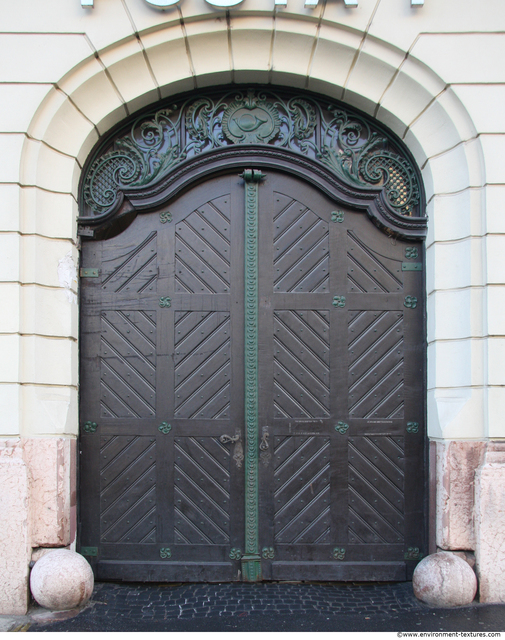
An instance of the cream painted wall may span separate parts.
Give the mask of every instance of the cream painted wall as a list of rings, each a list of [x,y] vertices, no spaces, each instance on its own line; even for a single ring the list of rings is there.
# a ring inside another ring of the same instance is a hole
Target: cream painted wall
[[[505,150],[505,117],[500,107],[505,91],[505,76],[501,63],[505,49],[505,34],[496,34],[505,17],[500,0],[483,9],[469,0],[453,0],[412,8],[407,0],[361,0],[358,8],[349,9],[339,0],[328,0],[314,9],[304,8],[303,0],[289,0],[287,7],[272,11],[272,0],[247,0],[227,13],[199,0],[186,0],[178,6],[162,12],[139,0],[96,0],[94,9],[83,9],[77,0],[57,0],[11,4],[3,0],[0,77],[0,192],[3,196],[0,227],[0,287],[8,303],[0,313],[0,347],[7,356],[0,365],[1,435],[76,435],[77,335],[76,279],[68,273],[78,262],[75,228],[77,188],[81,168],[94,142],[115,123],[142,106],[179,91],[218,83],[259,81],[312,89],[344,100],[378,118],[406,141],[423,171],[427,191],[430,229],[427,245],[429,435],[435,438],[475,438],[505,436],[498,417],[505,401],[499,354],[504,350],[503,277],[500,261],[505,242],[500,213],[505,176],[501,159]]]

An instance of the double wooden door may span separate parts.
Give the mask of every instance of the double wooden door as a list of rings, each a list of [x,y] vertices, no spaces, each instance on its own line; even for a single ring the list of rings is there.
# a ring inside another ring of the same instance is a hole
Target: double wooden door
[[[278,172],[251,172],[216,177],[191,189],[162,209],[138,216],[128,228],[111,239],[86,243],[83,249],[81,335],[80,548],[93,565],[98,579],[142,581],[319,580],[407,580],[425,547],[424,450],[424,312],[421,244],[393,239],[375,227],[367,217],[329,199],[310,184]]]

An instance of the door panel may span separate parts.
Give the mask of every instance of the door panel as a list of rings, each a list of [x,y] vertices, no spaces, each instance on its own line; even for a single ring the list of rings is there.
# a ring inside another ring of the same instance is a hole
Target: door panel
[[[274,313],[274,395],[275,417],[298,418],[315,418],[328,416],[330,407],[329,370],[329,312],[324,310],[279,310]]]
[[[230,450],[215,437],[198,438],[192,437],[175,438],[175,477],[174,488],[175,516],[175,543],[194,545],[201,544],[226,545],[230,542]]]
[[[348,408],[350,416],[358,418],[374,418],[383,419],[403,417],[404,397],[404,383],[403,366],[404,360],[403,337],[403,329],[404,313],[397,311],[372,311],[365,310],[358,312],[349,312],[348,339],[349,360],[348,379]]]
[[[128,542],[133,544],[156,543],[156,444],[152,438],[129,436],[109,436],[101,438],[100,461],[100,526],[102,543],[111,543]]]
[[[340,207],[313,188],[287,176],[270,172],[260,186],[259,429],[268,433],[273,446],[272,461],[259,467],[259,511],[263,577],[270,580],[315,579],[332,580],[405,579],[412,570],[404,559],[406,546],[423,546],[422,506],[411,477],[422,472],[423,369],[422,352],[422,272],[402,271],[406,242],[393,240],[373,226],[366,217]],[[416,297],[420,304],[411,310],[404,305],[406,294]],[[410,419],[418,424],[417,434],[405,432]],[[408,467],[405,459],[415,451],[417,467]],[[406,512],[406,504],[421,509],[416,515]],[[411,521],[417,519],[417,534]]]
[[[228,418],[230,409],[231,334],[230,312],[175,312],[174,366],[175,380],[175,401],[174,405],[175,417],[182,419],[216,420]]]
[[[156,353],[156,312],[149,310],[130,310],[112,310],[102,311],[100,318],[101,323],[100,352],[101,374],[100,378],[101,390],[101,418],[147,418],[154,415],[156,410]]]
[[[367,544],[394,544],[404,541],[404,445],[403,438],[383,436],[377,437],[359,436],[350,439],[348,444],[349,504],[349,542]]]
[[[257,335],[247,337],[257,341],[257,373],[248,372],[249,399],[259,404],[254,447],[245,428],[245,372],[256,360],[245,355],[245,197],[243,181],[237,176],[221,176],[191,189],[165,208],[137,217],[127,230],[112,239],[84,245],[83,266],[100,269],[99,278],[82,279],[81,363],[81,547],[90,554],[98,579],[177,581],[244,580],[240,560],[256,538],[263,580],[403,580],[409,578],[424,544],[424,308],[422,271],[412,271],[407,263],[422,260],[422,245],[391,238],[374,226],[365,214],[344,208],[301,180],[270,170],[258,186],[258,256],[248,252],[248,268],[258,266],[257,290],[247,293],[257,295]],[[248,479],[247,505],[244,479],[252,459],[258,467],[257,486]],[[251,499],[257,495],[257,518]]]
[[[315,544],[329,542],[330,528],[330,445],[328,437],[306,437],[289,436],[282,438],[274,438],[274,495],[275,510],[274,543],[279,544]]]
[[[83,250],[83,264],[100,268],[99,278],[82,279],[82,423],[97,424],[96,431],[81,430],[81,546],[98,554],[90,557],[99,579],[164,580],[230,580],[239,578],[237,550],[243,549],[244,530],[243,517],[244,491],[243,469],[244,415],[243,386],[243,197],[240,178],[226,176],[191,190],[162,211],[137,217],[128,229],[111,239],[87,244]]]

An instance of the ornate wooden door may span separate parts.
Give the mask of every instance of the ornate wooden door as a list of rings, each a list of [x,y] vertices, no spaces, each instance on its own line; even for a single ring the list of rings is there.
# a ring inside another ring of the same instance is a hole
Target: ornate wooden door
[[[392,239],[375,227],[367,217],[339,206],[305,183],[280,174],[269,173],[260,189],[264,198],[259,212],[260,238],[259,319],[259,428],[263,446],[260,452],[260,540],[263,578],[278,580],[402,580],[410,576],[412,562],[424,545],[423,498],[424,313],[421,245]]]
[[[243,197],[237,176],[219,178],[195,188],[166,209],[137,218],[126,231],[111,239],[84,246],[83,264],[99,268],[98,278],[83,278],[81,343],[83,356],[81,369],[83,434],[81,438],[81,542],[85,553],[96,553],[97,576],[101,579],[189,581],[237,580],[236,551],[243,542],[243,267]]]
[[[424,542],[424,328],[422,244],[388,238],[363,214],[342,207],[305,182],[268,169],[265,177],[256,171],[210,179],[154,213],[139,215],[127,229],[110,239],[89,243],[83,249],[82,298],[81,341],[81,552],[89,556],[99,579],[170,581],[291,580],[406,580]]]

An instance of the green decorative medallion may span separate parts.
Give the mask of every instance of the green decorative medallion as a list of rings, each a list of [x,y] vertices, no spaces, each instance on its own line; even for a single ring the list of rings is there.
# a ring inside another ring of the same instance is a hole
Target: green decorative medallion
[[[275,552],[273,547],[264,547],[262,550],[262,557],[265,559],[273,559],[275,555]]]
[[[83,430],[87,433],[95,433],[97,429],[98,426],[96,422],[86,421],[83,426]]]
[[[280,130],[281,122],[278,110],[272,102],[268,102],[255,95],[255,91],[249,90],[245,98],[238,99],[231,103],[224,113],[221,124],[223,133],[228,139],[237,144],[242,143],[267,143],[277,136]]]
[[[407,552],[405,552],[404,557],[405,560],[418,560],[422,559],[423,555],[418,547],[408,547]]]
[[[230,551],[229,555],[230,559],[235,560],[240,560],[242,556],[242,553],[240,549],[236,548],[232,548]]]
[[[406,431],[409,433],[418,433],[419,431],[419,424],[416,422],[408,422],[406,427]]]
[[[166,435],[167,434],[171,431],[172,428],[171,425],[166,422],[162,422],[158,429],[160,432]]]
[[[344,308],[345,306],[346,300],[345,296],[334,296],[333,301],[332,303],[335,308]]]
[[[259,170],[245,170],[242,176],[245,182],[245,483],[245,553],[242,559],[242,569],[244,577],[247,581],[257,581],[261,579],[261,571],[258,536],[258,381],[258,184],[264,176]]]
[[[346,552],[345,548],[339,548],[337,547],[332,550],[331,554],[334,559],[339,560],[344,560]]]
[[[159,304],[159,306],[163,308],[167,308],[171,307],[171,298],[167,296],[168,297],[160,297]]]
[[[335,426],[335,430],[341,434],[343,435],[348,431],[349,427],[349,425],[347,423],[340,421]]]
[[[405,297],[404,303],[404,307],[413,309],[417,307],[417,298],[414,296],[409,295]]]
[[[408,259],[414,259],[418,257],[418,248],[416,247],[407,246],[406,248],[405,246],[405,257]]]
[[[332,211],[331,214],[331,220],[332,222],[341,223],[344,221],[344,212],[340,210],[336,211]]]
[[[171,549],[168,547],[164,548],[160,548],[159,554],[161,559],[170,559],[172,554],[171,553]]]
[[[172,216],[171,212],[168,211],[160,213],[160,221],[162,224],[169,223],[172,221]]]

